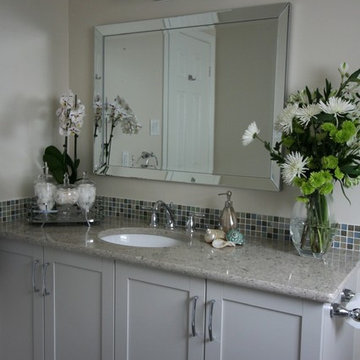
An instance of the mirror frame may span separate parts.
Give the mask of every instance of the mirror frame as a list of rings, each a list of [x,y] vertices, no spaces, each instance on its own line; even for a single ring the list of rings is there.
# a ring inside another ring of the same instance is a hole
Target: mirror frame
[[[287,62],[288,32],[289,23],[290,3],[278,3],[276,4],[264,5],[216,11],[220,20],[219,22],[209,22],[211,12],[205,13],[206,16],[202,17],[203,13],[171,17],[137,21],[95,26],[94,35],[94,97],[101,94],[103,100],[104,89],[104,65],[103,60],[105,40],[106,36],[183,28],[176,24],[182,24],[185,17],[194,23],[188,26],[200,26],[242,22],[254,20],[278,19],[278,32],[276,54],[273,124],[273,133],[271,144],[275,143],[278,135],[274,129],[274,122],[284,105]],[[213,175],[221,177],[221,182],[217,184],[211,184],[199,181],[182,181],[195,184],[261,190],[280,191],[281,183],[280,168],[276,163],[271,161],[269,156],[270,168],[269,177],[241,176],[233,176],[218,174]],[[152,180],[160,180],[168,182],[182,182],[171,180],[166,180],[167,170],[161,170],[134,168],[127,168],[119,166],[111,166],[111,174],[103,175]],[[94,164],[99,160],[95,150],[98,140],[94,139]],[[94,166],[94,174],[99,175],[96,171]],[[163,25],[166,20],[166,27]]]

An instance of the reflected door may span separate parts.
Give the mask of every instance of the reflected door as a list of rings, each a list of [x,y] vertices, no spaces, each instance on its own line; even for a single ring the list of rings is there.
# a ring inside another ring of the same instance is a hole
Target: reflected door
[[[167,132],[167,142],[164,149],[164,156],[167,160],[167,170],[190,171],[208,173],[212,173],[213,167],[214,110],[214,78],[213,74],[215,46],[215,36],[199,30],[184,29],[169,31],[168,44],[168,59],[169,63],[168,82],[169,90],[167,110],[168,115],[165,128]]]

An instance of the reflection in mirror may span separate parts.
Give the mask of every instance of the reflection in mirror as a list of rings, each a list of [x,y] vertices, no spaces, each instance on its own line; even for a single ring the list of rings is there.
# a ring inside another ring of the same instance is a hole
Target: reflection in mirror
[[[183,182],[272,190],[279,190],[279,169],[271,162],[264,148],[242,147],[241,136],[250,121],[256,121],[262,131],[262,137],[271,140],[275,135],[273,128],[275,118],[282,108],[284,97],[286,50],[289,4],[277,4],[256,7],[162,19],[98,26],[95,30],[95,78],[94,83],[95,103],[94,172],[100,174]]]

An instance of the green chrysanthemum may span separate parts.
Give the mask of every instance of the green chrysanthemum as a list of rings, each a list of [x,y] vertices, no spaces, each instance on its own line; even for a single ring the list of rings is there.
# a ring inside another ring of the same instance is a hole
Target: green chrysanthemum
[[[327,195],[331,193],[332,193],[333,189],[334,186],[332,182],[328,182],[324,184],[324,185],[320,187],[319,192],[319,193],[323,195]]]
[[[328,155],[330,156],[324,156],[321,160],[322,165],[323,169],[335,169],[338,165],[338,159],[334,156],[332,155]]]
[[[309,180],[309,183],[316,189],[318,189],[327,183],[332,182],[332,177],[329,171],[321,170],[323,171],[315,172],[311,173]]]
[[[340,169],[338,166],[335,170],[334,174],[336,178],[336,179],[341,180],[344,178],[344,174]]]
[[[310,195],[315,192],[315,187],[312,186],[309,181],[304,182],[301,186],[301,191],[305,196]]]
[[[351,139],[356,133],[356,128],[353,122],[348,120],[346,122],[345,120],[341,126],[341,130],[337,131],[335,134],[334,139],[337,143],[341,144],[345,143]]]

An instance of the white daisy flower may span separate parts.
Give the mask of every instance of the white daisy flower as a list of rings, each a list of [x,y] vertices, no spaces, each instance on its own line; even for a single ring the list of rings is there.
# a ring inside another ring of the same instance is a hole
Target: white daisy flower
[[[252,122],[245,131],[242,137],[242,142],[244,146],[246,146],[252,142],[256,136],[260,131],[256,124],[256,122]]]
[[[321,111],[321,110],[318,104],[311,104],[302,108],[298,108],[296,112],[296,115],[299,119],[300,124],[301,124],[305,127],[307,126],[310,121],[312,117],[316,117]]]
[[[298,104],[296,103],[294,104],[288,104],[282,111],[279,115],[277,120],[275,124],[275,129],[280,131],[286,134],[290,134],[292,131],[292,122],[295,115],[296,117],[296,113],[298,109]]]
[[[281,165],[283,179],[286,184],[291,185],[295,177],[300,177],[305,175],[305,171],[309,169],[306,166],[308,162],[308,158],[303,158],[303,156],[298,152],[293,152],[289,154],[288,154],[285,159],[285,163]]]
[[[327,103],[325,103],[321,101],[319,103],[320,109],[324,112],[328,114],[334,114],[335,116],[341,114],[354,111],[356,107],[348,101],[337,97],[330,97]]]

